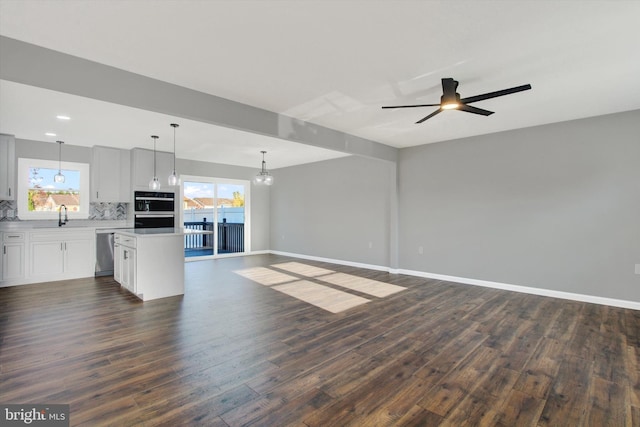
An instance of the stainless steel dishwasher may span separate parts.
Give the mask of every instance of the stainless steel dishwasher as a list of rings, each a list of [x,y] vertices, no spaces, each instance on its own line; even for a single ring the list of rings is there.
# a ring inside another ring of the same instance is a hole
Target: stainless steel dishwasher
[[[96,255],[95,276],[106,276],[113,275],[114,271],[114,230],[96,230]]]

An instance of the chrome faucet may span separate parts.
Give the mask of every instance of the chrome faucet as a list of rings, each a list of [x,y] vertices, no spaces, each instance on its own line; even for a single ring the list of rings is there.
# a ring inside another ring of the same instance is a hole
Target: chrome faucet
[[[58,226],[60,227],[68,222],[67,207],[65,206],[67,205],[61,204],[59,208],[59,219]],[[62,208],[64,208],[65,213],[64,218],[64,222],[62,219]]]

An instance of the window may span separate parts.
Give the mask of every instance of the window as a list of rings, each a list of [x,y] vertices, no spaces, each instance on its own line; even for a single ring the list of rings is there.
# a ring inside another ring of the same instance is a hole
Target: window
[[[65,179],[63,183],[54,182],[54,177],[58,172],[59,163],[55,161],[23,158],[18,158],[18,192],[17,196],[18,210],[18,218],[30,220],[43,219],[57,219],[59,210],[62,205],[66,206],[68,217],[72,219],[86,219],[89,215],[89,164],[70,162],[61,162],[60,166]]]
[[[180,177],[182,182],[181,191],[182,195],[181,216],[184,227],[187,231],[185,239],[185,256],[195,258],[200,257],[249,252],[249,198],[250,181],[235,180],[206,177],[184,176]]]

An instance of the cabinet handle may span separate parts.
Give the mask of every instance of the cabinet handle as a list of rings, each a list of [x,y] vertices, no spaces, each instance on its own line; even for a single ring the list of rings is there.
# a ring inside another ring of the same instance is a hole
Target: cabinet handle
[[[125,260],[128,259],[128,251],[125,250],[124,253],[124,258]]]
[[[97,191],[96,193],[96,197],[98,200],[99,196],[99,191]]]
[[[3,254],[7,255],[6,254],[6,245],[3,245]]]
[[[61,242],[60,246],[60,250],[63,251],[64,250],[63,247],[63,243]]]
[[[9,187],[8,191],[8,195],[11,196],[11,188]]]

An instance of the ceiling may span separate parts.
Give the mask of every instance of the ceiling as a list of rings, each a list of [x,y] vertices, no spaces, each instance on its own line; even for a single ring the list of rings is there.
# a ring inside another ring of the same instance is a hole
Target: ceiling
[[[0,34],[9,37],[153,78],[289,116],[398,148],[636,109],[640,109],[640,58],[638,54],[640,1],[340,1],[252,1],[56,0],[0,0]],[[55,130],[71,145],[153,146],[149,134],[160,134],[159,149],[172,150],[173,132],[168,123],[180,123],[177,133],[177,157],[248,166],[259,165],[259,150],[268,150],[267,160],[271,169],[345,155],[334,151],[4,81],[0,87],[0,132],[14,133],[19,138],[47,140],[43,132]],[[439,103],[442,77],[454,77],[459,83],[458,92],[464,97],[530,83],[534,89],[473,104],[497,113],[487,117],[455,111],[447,111],[419,125],[413,124],[435,108],[381,110],[381,105]],[[52,117],[63,112],[73,118],[62,124]]]

